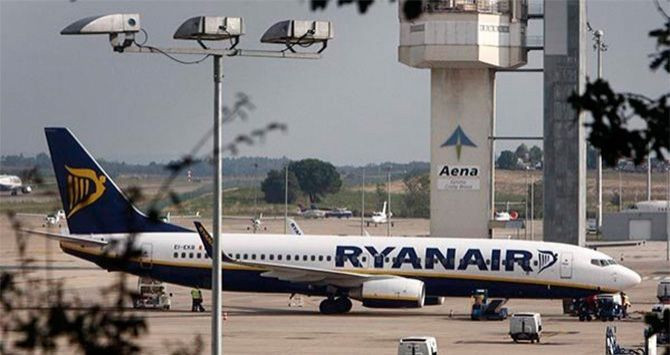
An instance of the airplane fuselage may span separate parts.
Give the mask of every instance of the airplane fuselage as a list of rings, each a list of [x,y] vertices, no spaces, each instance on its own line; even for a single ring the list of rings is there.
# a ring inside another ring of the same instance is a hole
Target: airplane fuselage
[[[517,298],[573,298],[620,291],[639,283],[639,275],[623,266],[615,264],[612,258],[600,252],[565,244],[510,240],[393,237],[293,236],[258,234],[223,234],[223,249],[230,259],[250,262],[257,261],[374,275],[392,275],[422,280],[425,284],[427,296],[468,296],[476,289],[488,289],[490,297]],[[118,257],[126,246],[126,235],[101,235],[100,239],[121,241],[104,247],[85,246],[61,241],[61,248],[67,253],[96,263],[106,269],[147,276],[169,283],[206,288],[211,287],[211,262],[197,233],[144,233],[134,236],[134,248],[141,250],[142,256],[119,262]],[[224,290],[251,292],[300,293],[311,295],[326,295],[326,287],[317,281],[295,283],[263,275],[267,270],[233,263],[223,263]]]

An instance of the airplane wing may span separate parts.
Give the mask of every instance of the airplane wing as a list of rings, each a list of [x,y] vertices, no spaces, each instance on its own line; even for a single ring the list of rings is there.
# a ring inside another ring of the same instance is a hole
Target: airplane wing
[[[19,217],[41,217],[43,218],[47,216],[47,214],[29,213],[16,213],[15,215]]]
[[[610,247],[618,247],[633,246],[642,245],[646,243],[644,240],[629,240],[627,241],[608,241],[586,242],[584,247],[590,248],[596,250],[597,248]]]
[[[282,264],[273,262],[240,260],[231,258],[223,252],[222,257],[225,262],[248,266],[265,270],[260,276],[276,278],[280,280],[298,283],[307,283],[321,285],[332,285],[340,287],[355,287],[360,286],[363,282],[375,279],[381,279],[394,278],[397,276],[385,275],[372,275],[310,267]],[[209,256],[211,257],[213,239],[201,223],[194,222],[195,226]]]
[[[69,235],[49,232],[37,230],[21,229],[21,231],[27,233],[37,235],[44,236],[51,239],[55,239],[60,241],[64,241],[90,245],[97,246],[104,246],[108,244],[108,242],[101,238],[97,239],[89,236],[81,235]]]

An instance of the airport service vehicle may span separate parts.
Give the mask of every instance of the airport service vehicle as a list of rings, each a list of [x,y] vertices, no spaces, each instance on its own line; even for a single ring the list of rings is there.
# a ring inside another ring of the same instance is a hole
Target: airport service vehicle
[[[31,186],[23,184],[21,179],[17,176],[11,175],[0,175],[0,191],[9,191],[12,196],[17,195],[19,191],[25,194],[32,192]]]
[[[657,299],[658,297],[659,302],[663,303],[670,304],[670,280],[667,279],[665,280],[660,281],[657,287]]]
[[[319,209],[314,205],[310,206],[309,210],[305,208],[301,205],[299,205],[298,214],[307,219],[312,219],[325,218],[326,216],[326,211],[324,210]]]
[[[471,320],[503,320],[507,318],[508,314],[507,308],[503,307],[507,300],[505,299],[493,299],[489,300],[488,295],[488,290],[484,289],[478,289],[474,291],[472,296],[473,300],[473,304],[471,308]]]
[[[437,355],[438,353],[437,341],[434,337],[422,336],[414,336],[400,339],[398,347],[398,355]]]
[[[617,293],[618,294],[602,294],[598,295],[597,301],[598,305],[598,318],[602,321],[612,321],[616,319],[620,320],[623,316],[623,312],[622,305],[621,295]]]
[[[538,313],[532,313],[526,312],[524,313],[515,313],[510,318],[510,328],[509,333],[514,342],[518,342],[520,340],[528,340],[531,342],[540,342],[542,327],[541,315]]]
[[[167,295],[165,286],[162,282],[145,277],[138,277],[137,295],[134,296],[133,303],[133,308],[144,308],[142,309],[151,308],[169,310],[171,305],[171,298],[172,294]]]
[[[651,312],[661,319],[664,317],[664,312],[670,312],[670,304],[665,304],[657,304],[653,306]],[[665,333],[657,333],[657,344],[670,344],[670,332]]]
[[[438,238],[415,237],[304,236],[226,233],[222,235],[224,288],[229,291],[298,294],[325,297],[319,308],[322,313],[345,313],[351,309],[351,299],[357,300],[367,307],[396,308],[416,308],[431,304],[445,296],[469,297],[475,289],[487,289],[489,297],[550,299],[579,298],[601,293],[611,293],[630,288],[640,283],[640,276],[601,252],[566,244],[516,240]],[[61,249],[66,253],[92,262],[107,270],[123,272],[188,287],[211,288],[211,259],[203,242],[204,230],[196,231],[148,217],[133,206],[118,187],[67,128],[45,128],[46,134],[62,204],[67,216],[68,234],[32,231],[37,234],[59,239]],[[141,251],[136,257],[123,257],[128,248]]]

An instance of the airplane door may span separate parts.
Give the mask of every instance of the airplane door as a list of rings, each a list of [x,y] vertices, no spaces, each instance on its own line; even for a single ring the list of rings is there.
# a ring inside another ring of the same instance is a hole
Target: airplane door
[[[560,274],[561,278],[566,278],[568,279],[572,277],[572,272],[573,254],[570,252],[562,252],[561,255],[560,270]]]
[[[141,244],[140,267],[143,269],[151,269],[152,267],[152,263],[153,245],[150,243],[143,243]]]

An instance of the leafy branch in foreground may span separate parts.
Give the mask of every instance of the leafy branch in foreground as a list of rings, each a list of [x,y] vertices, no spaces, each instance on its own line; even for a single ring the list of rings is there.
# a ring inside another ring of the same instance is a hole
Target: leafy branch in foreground
[[[661,95],[654,99],[641,94],[624,92],[618,93],[614,91],[606,80],[601,79],[587,83],[585,92],[581,95],[574,92],[568,100],[576,110],[589,112],[594,120],[586,124],[591,130],[588,140],[595,147],[599,149],[607,165],[614,166],[619,159],[626,158],[632,159],[636,164],[640,164],[650,153],[654,152],[658,159],[670,160],[670,92]],[[656,4],[659,12],[665,20],[663,27],[649,32],[649,37],[656,39],[656,52],[651,55],[652,60],[649,67],[654,71],[662,69],[660,75],[664,75],[667,82],[667,75],[670,71],[670,16],[664,12],[657,0]],[[635,118],[639,119],[645,124],[640,128],[633,128]]]
[[[127,274],[120,272],[111,286],[100,289],[101,300],[94,303],[84,302],[75,294],[66,294],[63,281],[53,279],[51,274],[52,265],[51,256],[46,254],[46,277],[37,277],[29,270],[37,260],[27,257],[27,236],[23,230],[23,226],[11,210],[7,215],[14,233],[20,262],[16,272],[2,270],[0,277],[0,354],[13,354],[21,351],[26,352],[54,353],[63,351],[62,346],[66,343],[79,352],[86,354],[138,354],[144,352],[138,340],[149,331],[148,324],[142,315],[135,312],[128,311],[125,306],[137,295],[126,286]],[[209,130],[187,156],[167,167],[171,175],[162,183],[158,194],[151,199],[149,214],[154,220],[158,220],[158,203],[168,195],[173,204],[179,204],[178,195],[171,188],[174,181],[184,170],[200,159],[194,158],[211,136]],[[122,264],[137,258],[141,255],[134,242],[136,235],[132,233],[125,241],[113,243],[102,249],[102,257],[108,256],[110,270],[114,270]],[[286,131],[286,125],[279,123],[271,123],[264,127],[254,130],[250,134],[237,137],[222,149],[236,155],[242,145],[253,145],[264,140],[267,134],[273,131]],[[247,110],[255,108],[248,96],[240,92],[234,106],[224,111],[224,123],[232,122],[236,117],[245,120],[248,116]],[[194,355],[201,353],[204,344],[201,336],[197,335],[190,344],[177,343],[168,347],[172,354]],[[131,187],[125,191],[131,204],[144,198],[140,187]],[[34,181],[42,182],[35,170],[26,172]],[[35,269],[43,269],[41,264]],[[202,159],[209,160],[209,155]]]

